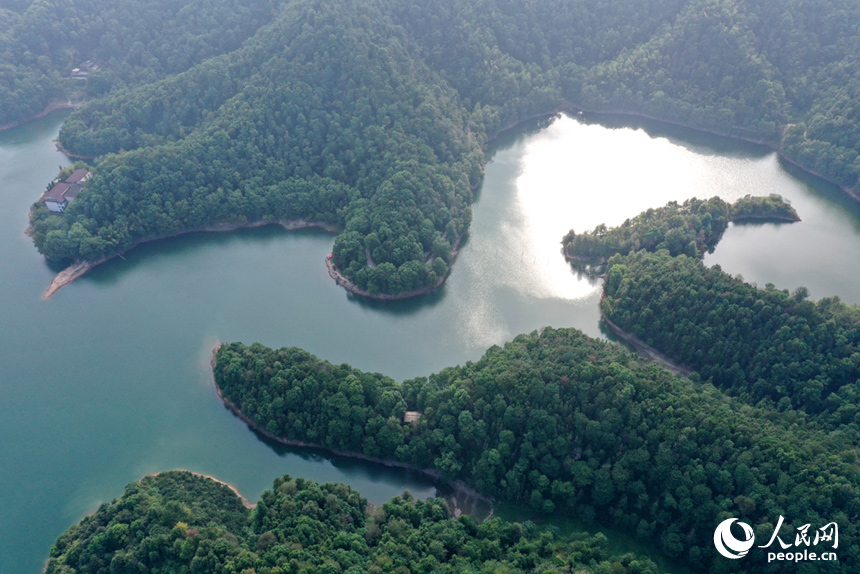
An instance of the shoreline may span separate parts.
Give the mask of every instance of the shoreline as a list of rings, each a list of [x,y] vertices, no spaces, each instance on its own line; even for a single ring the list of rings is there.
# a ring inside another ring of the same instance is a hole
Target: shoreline
[[[780,149],[774,149],[777,153],[780,160],[784,161],[800,171],[820,179],[829,184],[834,186],[845,194],[850,199],[859,204],[860,204],[860,195],[851,189],[831,179],[827,176],[819,172],[805,166],[787,156]]]
[[[757,215],[747,215],[743,216],[730,218],[730,223],[742,224],[748,222],[760,222],[765,223],[769,222],[774,223],[794,223],[803,221],[800,217],[794,217],[775,215],[777,216]]]
[[[279,225],[284,229],[289,231],[310,228],[319,228],[330,233],[336,233],[339,228],[335,225],[323,222],[310,222],[300,219],[294,220],[260,221],[232,224],[213,224],[198,228],[186,229],[163,236],[149,236],[137,240],[128,247],[120,252],[91,261],[76,261],[55,275],[42,297],[45,301],[55,294],[58,290],[83,276],[92,269],[104,263],[122,255],[142,244],[192,233],[219,232],[234,231],[240,229],[264,227],[270,225]]]
[[[570,263],[590,265],[602,265],[607,263],[609,258],[604,256],[592,256],[570,255],[564,247],[562,251],[566,262]]]
[[[634,348],[639,355],[646,359],[659,365],[669,371],[677,375],[688,377],[694,372],[693,369],[677,364],[660,352],[631,333],[624,330],[606,317],[605,313],[601,310],[601,318],[610,330],[617,336]]]
[[[510,130],[512,130],[528,122],[544,118],[548,118],[564,112],[572,110],[585,112],[586,111],[569,102],[565,102],[549,111],[531,114],[520,119],[508,122],[490,134],[487,134],[486,147],[490,147],[501,135]]]
[[[778,148],[771,140],[726,132],[700,126],[677,120],[666,119],[643,112],[622,108],[617,108],[602,110],[591,109],[567,100],[562,111],[573,111],[596,116],[607,115],[624,116],[642,119],[673,126],[711,135],[747,142],[767,147],[774,151],[779,152]]]
[[[209,373],[210,381],[216,392],[217,396],[230,411],[249,426],[253,431],[270,440],[288,446],[320,450],[340,457],[354,459],[383,465],[387,467],[404,469],[420,473],[430,478],[440,486],[450,487],[454,493],[461,493],[465,495],[488,503],[491,508],[488,518],[493,516],[493,500],[459,480],[448,482],[442,481],[440,472],[434,469],[423,469],[407,463],[367,456],[359,452],[336,449],[305,441],[283,438],[260,428],[234,404],[223,396],[220,388],[215,379],[216,354],[222,344],[218,342],[212,348]],[[444,497],[450,506],[451,498]],[[451,513],[455,512],[455,508],[451,508]]]
[[[172,471],[186,472],[194,476],[208,479],[213,481],[226,487],[236,494],[241,501],[244,507],[248,509],[252,509],[256,507],[256,503],[253,503],[238,490],[238,488],[231,484],[217,478],[211,475],[196,472],[183,468],[178,468],[168,471],[161,471],[148,474],[143,476],[136,482],[139,482],[145,478],[150,477],[156,477],[166,472],[174,472]]]
[[[779,144],[769,139],[752,137],[699,126],[678,120],[674,120],[628,109],[618,108],[602,110],[592,109],[570,101],[564,103],[545,113],[532,114],[516,121],[509,122],[500,128],[488,137],[486,145],[489,146],[503,133],[535,119],[553,116],[560,113],[582,113],[595,116],[620,116],[646,120],[714,136],[726,138],[762,146],[777,154],[779,159],[808,174],[836,187],[849,198],[860,204],[860,196],[850,188],[837,182],[826,175],[801,164],[784,153]],[[789,124],[782,128],[788,128]]]
[[[341,273],[335,265],[332,259],[327,257],[325,261],[329,276],[334,280],[336,284],[351,293],[368,299],[382,301],[394,301],[407,299],[431,293],[442,287],[450,274],[454,263],[459,252],[459,241],[451,250],[452,259],[447,272],[443,277],[438,278],[435,285],[423,287],[418,289],[392,294],[385,293],[373,294],[359,287]]]
[[[485,151],[504,133],[535,119],[553,116],[562,113],[583,113],[596,116],[624,116],[652,121],[719,137],[723,137],[763,146],[776,153],[778,157],[806,173],[837,187],[849,198],[860,204],[860,197],[844,186],[815,171],[801,165],[784,155],[777,142],[719,131],[626,109],[593,110],[569,101],[565,101],[548,112],[536,113],[505,124],[488,136],[484,145]],[[257,222],[242,224],[215,224],[161,236],[151,236],[136,241],[122,251],[91,262],[77,261],[56,275],[44,294],[42,299],[48,299],[59,289],[84,275],[93,268],[117,256],[121,256],[142,243],[175,237],[187,233],[232,231],[237,229],[256,227],[271,224],[280,224],[288,230],[310,227],[319,227],[331,233],[337,233],[337,226],[319,222],[305,222],[301,220],[272,222]],[[337,285],[358,296],[377,301],[397,301],[428,294],[442,287],[450,274],[459,251],[459,243],[452,248],[452,257],[447,274],[439,279],[435,285],[393,294],[372,294],[360,288],[342,274],[330,259],[326,259],[326,265],[329,275]],[[54,111],[76,107],[81,104],[69,102],[52,104],[41,113],[27,121],[42,117]],[[93,159],[88,156],[77,155],[64,150],[61,144],[55,140],[58,151],[76,159]],[[767,221],[767,219],[745,218],[737,222],[750,221]],[[796,220],[770,218],[770,220],[792,222]],[[565,257],[568,262],[575,262],[566,253]],[[302,226],[293,226],[297,222],[303,222]],[[0,125],[0,131],[7,129]]]
[[[551,115],[567,111],[581,112],[586,114],[598,116],[605,115],[616,115],[647,120],[682,128],[705,134],[737,140],[762,146],[776,153],[779,159],[789,164],[807,174],[818,178],[842,191],[849,198],[860,204],[860,196],[849,188],[837,182],[826,175],[806,166],[787,156],[781,148],[779,141],[775,142],[767,139],[740,135],[694,125],[682,121],[674,120],[626,109],[593,110],[571,102],[566,102],[566,106],[549,113]],[[540,116],[534,116],[522,121],[526,121]],[[783,129],[788,127],[792,124],[787,124]]]
[[[56,149],[71,159],[90,160],[95,159],[95,156],[89,156],[81,154],[77,154],[69,151],[64,147],[58,139],[51,140],[55,145]]]
[[[27,119],[15,121],[0,125],[0,132],[6,131],[18,127],[25,125],[31,122],[45,117],[54,112],[67,109],[74,109],[80,106],[82,102],[73,102],[69,100],[65,102],[57,101],[49,103],[44,110],[34,115]]]

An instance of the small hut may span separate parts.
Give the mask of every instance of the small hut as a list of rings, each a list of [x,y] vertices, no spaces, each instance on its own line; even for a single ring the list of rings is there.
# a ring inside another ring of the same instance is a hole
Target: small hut
[[[409,423],[417,422],[421,417],[422,413],[418,411],[407,411],[404,415],[403,422],[408,424]]]

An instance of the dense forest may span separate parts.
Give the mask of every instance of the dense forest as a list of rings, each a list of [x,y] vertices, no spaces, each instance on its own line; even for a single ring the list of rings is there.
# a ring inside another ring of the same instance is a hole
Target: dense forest
[[[62,215],[33,205],[30,228],[37,249],[51,261],[96,260],[123,252],[138,241],[216,225],[296,220],[331,223],[339,229],[332,251],[333,266],[367,294],[408,294],[442,283],[469,229],[474,189],[480,184],[488,145],[498,133],[524,119],[568,108],[641,114],[768,144],[860,197],[860,35],[860,4],[846,0],[544,0],[435,0],[190,0],[0,0],[0,125],[26,120],[55,102],[84,102],[63,125],[59,143],[91,164],[94,176]],[[789,208],[773,197],[728,204],[716,198],[650,210],[619,227],[566,236],[567,256],[608,259],[602,309],[606,317],[695,371],[691,379],[677,377],[616,346],[567,330],[547,329],[490,349],[479,361],[399,384],[387,377],[323,361],[303,351],[228,344],[218,351],[214,377],[224,398],[257,428],[274,436],[396,461],[463,481],[491,497],[530,506],[535,512],[569,514],[627,529],[667,554],[709,572],[777,572],[754,557],[731,562],[715,554],[713,527],[727,517],[740,517],[767,541],[780,514],[794,527],[835,521],[841,527],[838,572],[857,572],[860,471],[855,444],[860,436],[858,311],[833,299],[808,302],[806,290],[759,289],[700,262],[731,221],[761,217],[791,218]],[[442,501],[416,502],[403,497],[367,513],[365,501],[342,485],[318,485],[286,476],[249,512],[227,488],[188,474],[168,473],[144,480],[61,536],[51,554],[48,572],[300,571],[347,572],[471,571],[475,570],[653,572],[653,564],[631,557],[611,558],[598,540],[562,540],[523,525],[450,519]],[[87,59],[93,62],[85,78],[69,73]],[[407,410],[421,413],[417,422],[404,423]]]
[[[97,98],[111,91],[120,92],[132,86],[149,83],[186,70],[212,57],[236,50],[268,20],[277,3],[269,0],[192,0],[185,2],[154,0],[0,0],[0,107],[0,125],[23,120],[41,111],[52,101],[74,98]],[[70,77],[70,71],[89,59],[100,65],[102,71],[85,80]]]
[[[713,251],[730,222],[740,222],[752,220],[793,222],[800,220],[795,209],[777,193],[764,197],[755,197],[748,195],[730,204],[717,197],[704,200],[693,198],[682,203],[672,202],[661,208],[652,208],[614,228],[601,224],[593,230],[577,234],[573,229],[562,239],[564,253],[567,259],[573,262],[604,262],[613,255],[642,250],[653,252],[665,249],[672,256],[685,255],[696,258]]]
[[[79,155],[97,157],[93,180],[62,216],[37,207],[32,214],[33,239],[49,260],[92,260],[118,253],[140,240],[218,223],[294,219],[322,221],[341,227],[333,249],[333,264],[361,290],[368,293],[406,293],[442,282],[469,227],[472,190],[481,179],[487,142],[500,130],[527,117],[574,105],[596,110],[623,110],[778,145],[791,159],[854,190],[860,173],[856,100],[859,4],[845,0],[772,0],[638,0],[523,3],[503,0],[417,2],[384,0],[354,2],[198,0],[180,7],[168,0],[144,4],[131,0],[108,4],[103,0],[6,0],[0,3],[0,65],[8,71],[0,79],[0,123],[28,117],[50,101],[80,92],[88,102],[70,116],[59,137],[65,148]],[[86,57],[102,66],[85,80],[68,77],[68,70]]]
[[[706,200],[690,199],[681,204],[674,202],[660,208],[652,208],[631,219],[627,219],[619,227],[609,228],[604,224],[598,225],[594,230],[578,233],[571,229],[564,237],[562,243],[566,259],[573,261],[604,261],[616,253],[624,254],[642,249],[649,251],[667,250],[673,255],[683,254],[694,257],[713,251],[732,218],[732,205],[717,197]]]
[[[655,543],[664,554],[688,561],[702,571],[772,572],[760,560],[730,561],[718,556],[713,545],[714,526],[731,515],[753,524],[757,539],[769,540],[779,514],[796,526],[837,521],[840,527],[840,571],[855,572],[860,556],[852,540],[857,540],[857,523],[851,518],[860,512],[860,474],[854,442],[847,435],[809,430],[793,413],[784,413],[766,403],[752,406],[728,397],[712,385],[675,376],[612,343],[592,339],[573,329],[547,330],[520,336],[503,347],[492,347],[481,360],[397,385],[384,375],[364,373],[345,365],[332,365],[296,348],[273,350],[258,344],[249,347],[236,343],[221,346],[216,356],[215,377],[222,396],[258,428],[276,436],[398,461],[437,472],[445,479],[459,479],[494,498],[528,505],[537,512],[569,514],[614,525]],[[406,410],[422,413],[417,422],[403,423]]]
[[[574,262],[596,257],[607,263],[598,269],[606,276],[600,310],[611,322],[690,369],[709,382],[748,403],[787,412],[794,420],[809,422],[860,438],[860,313],[856,306],[847,306],[834,297],[811,302],[803,286],[790,293],[768,284],[762,290],[726,273],[718,265],[709,268],[702,263],[701,255],[715,247],[729,220],[798,221],[796,211],[777,194],[766,197],[747,196],[730,205],[716,197],[706,201],[692,199],[679,206],[675,201],[662,208],[650,209],[614,229],[602,225],[581,235],[570,231],[563,240],[565,255]]]
[[[800,217],[790,203],[778,194],[771,194],[767,197],[747,195],[737,200],[732,206],[732,221],[736,223],[747,221],[794,222],[800,221]]]
[[[157,83],[105,97],[71,115],[59,137],[67,149],[102,157],[83,193],[59,219],[41,208],[33,216],[34,240],[49,259],[96,259],[122,250],[141,238],[162,236],[215,223],[303,219],[338,224],[343,230],[333,249],[333,260],[343,274],[371,294],[405,292],[435,284],[447,274],[453,251],[469,226],[472,189],[478,183],[484,158],[478,140],[469,131],[468,115],[455,93],[432,70],[410,55],[405,35],[378,6],[295,3],[284,6],[276,20],[238,50]],[[111,153],[134,148],[135,153]]]
[[[860,310],[844,305],[835,297],[814,302],[807,299],[808,291],[801,287],[791,293],[768,284],[763,290],[728,275],[718,266],[708,268],[695,258],[669,256],[666,252],[654,253],[639,252],[609,259],[602,310],[611,321],[683,364],[694,369],[706,380],[751,404],[763,404],[787,413],[796,420],[809,419],[829,430],[838,430],[852,437],[860,437]]]
[[[453,520],[443,499],[416,501],[407,493],[378,507],[369,507],[365,499],[344,484],[319,484],[286,475],[277,479],[252,510],[244,507],[239,497],[223,484],[187,472],[173,471],[146,478],[128,486],[122,497],[105,505],[60,536],[51,552],[46,574],[148,573],[293,574],[303,573],[334,574],[485,573],[544,574],[575,572],[599,574],[658,574],[658,569],[650,560],[629,554],[619,556],[609,555],[603,535],[562,537],[537,529],[532,523],[507,523],[495,518],[478,524],[466,515]]]

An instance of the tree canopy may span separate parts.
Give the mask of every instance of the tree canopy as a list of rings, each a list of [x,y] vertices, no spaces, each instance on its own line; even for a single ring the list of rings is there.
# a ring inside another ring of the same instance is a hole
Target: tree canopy
[[[86,94],[87,103],[70,116],[59,137],[64,147],[77,154],[97,157],[93,179],[63,215],[33,210],[34,243],[47,258],[93,260],[123,251],[137,241],[217,223],[293,219],[320,220],[340,226],[332,260],[339,271],[367,294],[407,293],[442,282],[469,227],[472,190],[481,180],[486,143],[499,131],[525,118],[572,105],[603,111],[624,110],[773,144],[794,161],[854,190],[860,173],[854,91],[860,7],[852,1],[642,0],[521,3],[503,0],[421,2],[381,0],[355,2],[200,0],[178,7],[176,3],[92,0],[8,2],[0,18],[11,25],[0,36],[0,64],[9,71],[0,80],[0,122],[29,116],[50,101],[77,91]],[[104,66],[84,81],[67,77],[68,69],[87,56]]]
[[[747,195],[737,200],[732,206],[732,222],[741,222],[749,220],[759,220],[776,222],[781,221],[793,222],[800,221],[798,214],[788,201],[783,198],[778,194],[771,194],[766,197],[762,196],[756,197]]]
[[[667,250],[673,255],[685,254],[694,258],[713,251],[732,217],[732,206],[718,197],[706,200],[690,199],[681,204],[674,202],[660,208],[652,208],[614,228],[609,228],[603,223],[593,230],[577,234],[574,230],[569,231],[562,240],[565,256],[571,260],[605,260],[617,253],[624,254],[642,249],[649,251]]]
[[[778,222],[783,221],[792,222],[801,220],[789,202],[776,193],[765,197],[755,197],[748,195],[730,204],[716,196],[707,200],[689,199],[680,204],[674,201],[661,208],[651,208],[631,219],[627,219],[619,227],[609,228],[604,224],[598,225],[594,230],[578,233],[571,229],[562,240],[565,257],[572,262],[604,262],[614,254],[623,254],[643,250],[651,252],[666,250],[672,256],[685,255],[689,257],[698,258],[713,251],[730,222],[739,222],[754,220]]]
[[[443,499],[414,500],[407,492],[379,507],[370,507],[364,498],[344,484],[320,484],[287,475],[275,479],[272,489],[264,492],[255,507],[248,510],[229,488],[208,478],[177,470],[145,478],[127,487],[123,496],[103,506],[59,537],[47,565],[46,574],[151,573],[295,574],[311,572],[325,574],[403,574],[488,572],[517,574],[536,573],[589,572],[597,574],[658,574],[654,562],[634,554],[611,555],[603,535],[561,537],[530,524],[507,523],[495,518],[478,524],[466,515],[453,520]]]
[[[860,435],[860,412],[857,399],[860,392],[860,313],[855,307],[844,305],[835,296],[815,302],[808,300],[808,291],[801,287],[791,293],[776,289],[772,284],[760,289],[727,274],[718,266],[708,268],[695,258],[671,257],[665,252],[649,253],[640,251],[623,257],[615,256],[609,260],[602,310],[610,320],[681,363],[693,368],[706,380],[751,404],[762,403],[789,413],[798,420],[809,419],[829,430],[838,430],[853,437]]]
[[[274,436],[401,462],[437,472],[446,480],[458,479],[494,498],[527,505],[537,512],[568,514],[615,525],[657,545],[664,554],[684,560],[705,571],[742,570],[769,572],[761,563],[730,564],[715,552],[713,541],[714,527],[727,517],[739,517],[753,525],[757,538],[769,539],[779,514],[795,524],[839,522],[839,568],[853,572],[860,557],[849,540],[857,539],[857,525],[849,518],[860,511],[860,471],[852,437],[841,433],[830,434],[810,428],[795,413],[785,413],[766,402],[754,405],[728,396],[712,385],[675,376],[614,344],[587,337],[574,329],[546,329],[490,349],[481,360],[397,385],[384,375],[363,373],[346,365],[332,365],[294,347],[277,350],[233,343],[222,346],[216,355],[215,378],[223,397],[256,427]],[[404,423],[406,410],[422,413],[417,421]]]

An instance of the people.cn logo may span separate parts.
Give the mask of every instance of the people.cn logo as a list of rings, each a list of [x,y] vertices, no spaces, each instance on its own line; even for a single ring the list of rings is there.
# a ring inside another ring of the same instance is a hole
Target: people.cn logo
[[[730,518],[720,523],[717,527],[714,534],[714,543],[717,550],[722,556],[732,559],[738,559],[744,557],[754,545],[755,539],[752,527],[747,524],[742,522],[738,522],[736,518]],[[731,531],[731,527],[736,521],[743,531],[744,539],[740,540],[733,535]]]

